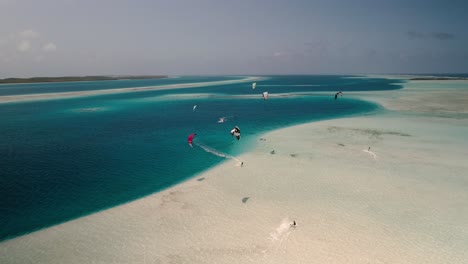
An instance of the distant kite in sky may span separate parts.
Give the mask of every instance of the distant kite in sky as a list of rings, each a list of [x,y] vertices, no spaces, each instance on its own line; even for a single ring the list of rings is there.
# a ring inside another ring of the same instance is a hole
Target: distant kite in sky
[[[338,95],[342,94],[341,95],[343,94],[342,91],[340,91],[336,93],[334,99],[336,100],[338,96]]]

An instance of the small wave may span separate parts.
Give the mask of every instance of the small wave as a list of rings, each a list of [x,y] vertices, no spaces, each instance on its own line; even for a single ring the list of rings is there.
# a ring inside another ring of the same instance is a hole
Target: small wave
[[[322,84],[324,85],[316,84],[299,84],[289,85],[273,84],[263,84],[260,86],[265,86],[272,87],[276,86],[287,87],[311,87],[326,86],[330,86],[327,84]]]
[[[101,107],[92,107],[90,108],[81,108],[76,111],[81,112],[95,112],[102,111],[105,109]]]

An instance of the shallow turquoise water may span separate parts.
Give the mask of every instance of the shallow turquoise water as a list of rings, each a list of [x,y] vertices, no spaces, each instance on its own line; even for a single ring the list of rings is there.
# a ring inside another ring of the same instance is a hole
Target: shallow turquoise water
[[[180,182],[225,160],[198,147],[190,148],[187,143],[187,136],[195,131],[198,135],[194,140],[226,154],[236,155],[248,150],[252,142],[256,142],[261,134],[269,130],[300,123],[379,111],[379,107],[372,103],[341,97],[337,100],[332,99],[335,91],[378,90],[397,89],[400,82],[381,79],[349,79],[338,76],[270,76],[267,80],[259,82],[257,88],[253,90],[250,83],[244,83],[193,88],[118,94],[22,103],[10,103],[0,105],[2,116],[0,123],[0,150],[3,156],[0,160],[0,241],[120,204],[155,192]],[[330,96],[273,97],[269,100],[239,97],[233,95],[259,94],[266,89],[271,93],[296,93],[312,91],[330,91]],[[232,138],[229,132],[236,124],[241,128],[243,138],[239,141]],[[177,78],[183,83],[206,81],[206,77],[192,77]],[[108,89],[110,84],[97,82],[85,89]],[[167,95],[193,94],[213,95],[201,97],[167,97]],[[34,89],[48,90],[43,84],[37,84],[40,88],[30,85]],[[229,116],[225,123],[217,123],[218,118]],[[213,80],[226,80],[232,77],[209,77]],[[67,91],[69,87],[58,88],[54,86],[55,91]],[[196,111],[192,111],[193,105],[197,105]],[[126,86],[131,87],[131,80]],[[18,94],[23,92],[20,88]]]

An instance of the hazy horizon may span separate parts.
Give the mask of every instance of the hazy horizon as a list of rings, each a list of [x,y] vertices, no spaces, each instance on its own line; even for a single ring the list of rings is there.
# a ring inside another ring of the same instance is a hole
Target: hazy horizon
[[[451,1],[449,5],[443,1],[335,1],[249,1],[223,2],[206,0],[196,1],[151,1],[105,0],[101,1],[53,0],[36,1],[28,0],[0,0],[0,23],[5,26],[0,28],[0,78],[105,75],[258,75],[297,74],[357,75],[368,74],[443,74],[468,72],[468,17],[465,12],[468,8],[468,3],[464,1]]]
[[[135,74],[113,74],[91,75],[69,75],[57,76],[53,75],[47,76],[38,76],[16,77],[4,77],[0,78],[0,80],[9,79],[21,79],[44,78],[55,78],[78,77],[122,77],[129,76],[127,77],[144,76],[159,76],[171,78],[171,77],[186,76],[188,77],[193,76],[195,77],[200,76],[211,76],[215,77],[220,76],[267,76],[292,76],[296,75],[301,76],[301,75],[320,76],[344,76],[348,75],[353,76],[361,76],[384,75],[394,75],[398,76],[399,75],[403,76],[407,75],[424,76],[445,76],[450,77],[453,75],[468,75],[468,72],[442,72],[438,73],[356,73],[352,74],[340,73],[324,73],[320,74],[310,73],[293,73],[283,74],[279,73],[273,74],[174,74],[170,75],[164,74],[147,74],[143,75]]]

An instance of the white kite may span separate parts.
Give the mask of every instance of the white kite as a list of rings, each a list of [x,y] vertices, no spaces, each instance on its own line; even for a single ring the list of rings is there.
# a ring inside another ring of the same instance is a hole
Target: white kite
[[[240,130],[238,126],[235,126],[230,132],[232,136],[234,136],[238,139],[236,140],[240,140],[241,134]]]

